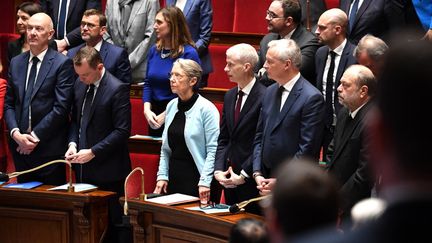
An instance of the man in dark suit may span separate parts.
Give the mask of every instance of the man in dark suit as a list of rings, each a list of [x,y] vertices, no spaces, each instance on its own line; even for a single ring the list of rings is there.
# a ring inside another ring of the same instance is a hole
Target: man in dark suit
[[[327,156],[329,163],[327,166],[328,170],[337,180],[340,186],[340,190],[342,197],[342,204],[341,206],[343,218],[349,217],[351,208],[360,200],[371,196],[371,189],[373,184],[369,169],[369,154],[367,150],[368,137],[365,131],[366,117],[373,103],[372,103],[376,90],[376,80],[373,74],[367,67],[360,65],[351,65],[344,73],[337,88],[339,95],[339,102],[344,106],[340,111],[338,115],[338,121],[335,130],[333,141],[329,147]]]
[[[53,38],[54,31],[50,17],[44,13],[37,13],[28,20],[27,34],[30,50],[13,58],[10,65],[8,87],[5,104],[5,120],[11,136],[10,145],[17,172],[33,168],[49,161],[62,158],[67,142],[68,115],[70,110],[74,73],[71,60],[47,47],[49,40]],[[32,173],[18,177],[18,182],[39,181],[49,184],[59,185],[65,183],[65,170],[64,166],[56,164]]]
[[[248,44],[239,44],[229,48],[226,53],[226,59],[227,63],[224,69],[231,81],[237,83],[239,87],[234,87],[227,92],[224,99],[224,104],[219,138],[215,161],[215,170],[214,174],[219,183],[225,187],[224,193],[226,201],[230,205],[253,198],[258,196],[258,191],[255,183],[252,179],[252,161],[253,143],[255,135],[256,126],[258,121],[262,102],[262,97],[266,89],[261,83],[257,82],[254,76],[254,68],[258,61],[258,56],[254,47]],[[255,213],[259,213],[259,208],[257,204],[252,204],[245,209]]]
[[[127,143],[130,134],[131,124],[131,107],[129,97],[129,87],[105,70],[99,53],[92,47],[82,47],[73,59],[75,70],[79,77],[75,82],[72,115],[72,122],[69,134],[69,147],[65,155],[67,160],[77,164],[75,168],[77,181],[94,184],[103,190],[113,191],[117,193],[116,197],[111,198],[109,202],[109,210],[110,226],[112,235],[106,236],[107,239],[112,238],[116,239],[119,231],[115,226],[121,224],[121,208],[118,198],[124,194],[124,181],[131,169],[131,165]]]
[[[356,63],[353,53],[355,46],[348,41],[346,37],[346,30],[348,22],[347,16],[341,9],[330,9],[322,14],[318,22],[318,26],[316,32],[320,43],[326,45],[319,48],[315,56],[315,60],[317,87],[322,93],[325,99],[326,115],[324,120],[325,126],[324,134],[322,144],[325,155],[327,148],[333,137],[334,129],[336,122],[336,114],[340,111],[341,105],[338,101],[338,94],[336,90],[340,83],[340,79],[344,71],[352,64]]]
[[[101,4],[100,0],[40,0],[40,3],[44,12],[48,14],[54,22],[55,36],[55,40],[58,52],[62,52],[69,48],[71,48],[83,43],[80,33],[80,25],[83,14],[86,9],[101,9]]]
[[[263,67],[268,49],[268,43],[273,40],[282,39],[293,39],[301,49],[302,58],[300,72],[306,79],[312,83],[315,83],[315,76],[314,57],[317,50],[320,45],[315,35],[307,31],[301,24],[301,7],[298,0],[274,0],[269,7],[267,11],[266,19],[268,23],[268,29],[270,33],[265,36],[260,43],[259,58],[259,63],[256,68],[261,76],[260,81],[266,86],[273,84],[274,80],[269,79]]]
[[[426,242],[430,237],[430,227],[432,223],[432,164],[430,159],[432,127],[429,119],[421,119],[418,114],[423,114],[430,109],[430,91],[432,87],[430,80],[430,63],[432,63],[432,44],[424,41],[417,41],[394,44],[387,54],[382,74],[377,85],[376,108],[370,111],[367,132],[371,135],[370,152],[370,164],[375,174],[381,175],[381,187],[379,193],[387,203],[387,207],[379,218],[352,231],[341,235],[326,231],[307,236],[294,242],[317,242],[324,243],[329,242],[336,243],[343,242],[358,243],[362,242],[375,243],[406,242]],[[407,86],[407,80],[412,84]],[[401,40],[406,36],[399,36]]]
[[[358,63],[365,66],[370,69],[376,78],[379,78],[381,72],[384,59],[385,55],[388,50],[387,44],[382,40],[372,35],[368,34],[361,38],[357,46],[354,51],[354,54]]]
[[[349,21],[348,33],[347,37],[352,43],[357,44],[361,38],[367,34],[371,34],[382,39],[387,37],[386,36],[392,26],[392,10],[393,12],[392,3],[393,0],[340,0],[340,8],[347,14]]]
[[[324,110],[324,101],[321,93],[309,82],[300,75],[301,57],[300,49],[293,40],[276,40],[269,43],[270,48],[267,53],[265,67],[269,77],[276,81],[272,86],[268,87],[264,95],[262,107],[254,144],[253,165],[253,175],[261,193],[268,193],[271,189],[275,182],[274,174],[280,164],[287,159],[295,158],[308,157],[318,161],[320,143],[322,138]]]
[[[106,18],[101,11],[95,9],[85,10],[81,23],[81,35],[85,43],[71,49],[67,53],[67,57],[73,58],[80,49],[85,46],[94,47],[100,53],[105,69],[117,78],[125,83],[132,83],[131,70],[131,66],[128,58],[128,54],[125,49],[109,43],[103,40],[103,36],[106,31]]]

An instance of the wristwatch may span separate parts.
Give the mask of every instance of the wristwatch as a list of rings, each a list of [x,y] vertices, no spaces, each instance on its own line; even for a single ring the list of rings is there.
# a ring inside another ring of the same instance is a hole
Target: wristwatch
[[[254,179],[258,176],[262,176],[262,173],[258,171],[257,171],[253,173],[253,177]]]

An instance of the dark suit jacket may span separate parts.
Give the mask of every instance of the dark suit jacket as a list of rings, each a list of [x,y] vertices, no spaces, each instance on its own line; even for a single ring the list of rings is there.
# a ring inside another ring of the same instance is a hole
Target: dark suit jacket
[[[25,38],[26,38],[25,35],[22,35],[21,37],[13,41],[9,42],[8,43],[8,63],[6,64],[10,64],[12,58],[22,53],[22,48]]]
[[[386,39],[386,35],[390,29],[391,25],[391,13],[392,9],[391,5],[393,0],[364,0],[362,4],[358,10],[352,30],[349,29],[348,38],[352,43],[357,44],[361,38],[367,34],[371,34],[382,39]],[[351,0],[340,0],[340,7],[349,17],[349,12],[351,4]]]
[[[351,65],[358,63],[353,55],[355,46],[348,41],[347,42],[341,56],[335,79],[334,85],[335,89],[340,85],[340,80],[345,70]],[[319,48],[316,54],[315,59],[315,64],[317,76],[316,78],[317,82],[316,86],[322,93],[323,89],[323,76],[328,54],[330,50],[327,46],[324,46]],[[338,101],[338,92],[336,91],[334,93],[334,97],[335,111],[337,115],[342,106]]]
[[[302,62],[300,71],[303,77],[304,77],[309,81],[314,84],[315,82],[315,66],[314,62],[315,54],[320,45],[316,36],[310,32],[308,32],[302,25],[298,25],[291,37],[291,39],[295,41],[301,50],[302,56]],[[266,54],[268,50],[268,43],[273,40],[276,40],[280,38],[278,34],[274,33],[269,33],[262,39],[260,43],[259,58],[259,62],[256,71],[263,67],[266,59]],[[267,86],[275,82],[274,81],[270,81],[266,74],[261,80],[266,86]]]
[[[86,134],[81,134],[81,136],[86,136],[86,140],[95,156],[91,161],[80,166],[76,166],[77,172],[77,181],[81,181],[98,185],[124,180],[127,175],[131,170],[131,167],[127,143],[130,135],[131,123],[131,108],[129,96],[129,86],[125,84],[106,71],[96,92],[91,108],[88,126]],[[72,123],[69,135],[69,141],[78,144],[79,138],[79,133],[82,107],[87,89],[87,85],[81,82],[78,77],[75,83],[74,88],[74,94],[72,114]]]
[[[212,6],[210,0],[187,0],[183,11],[193,40],[196,44],[197,50],[201,61],[201,65],[203,70],[203,74],[207,74],[212,72],[213,70],[211,59],[209,54],[208,47],[210,43],[213,24],[212,18],[213,14]],[[166,6],[175,5],[176,0],[166,0]]]
[[[297,158],[306,157],[318,159],[323,130],[324,108],[324,100],[322,95],[315,87],[302,77],[300,77],[292,89],[280,113],[276,115],[272,114],[272,110],[280,108],[275,108],[275,100],[279,85],[276,83],[268,87],[264,95],[262,107],[254,144],[253,167],[253,171],[259,171],[263,172],[265,176],[275,176],[267,173],[272,171],[285,160],[295,157]]]
[[[83,43],[80,32],[80,25],[84,11],[88,9],[96,9],[101,10],[101,0],[71,0],[69,5],[67,17],[66,31],[68,40],[70,44],[70,47],[74,47],[82,43]],[[59,6],[60,0],[40,0],[40,3],[44,12],[48,14],[51,18],[54,24],[54,28],[57,32],[57,28],[59,13]],[[54,36],[57,36],[56,32]]]
[[[349,115],[349,110],[345,107],[341,109],[338,115],[338,121],[336,125],[333,141],[328,150],[328,171],[333,174],[341,186],[340,188],[343,200],[343,209],[347,216],[350,214],[350,210],[352,206],[363,198],[370,197],[372,185],[368,163],[367,140],[365,132],[365,119],[366,115],[372,106],[372,102],[369,102],[361,108],[353,120]]]
[[[70,111],[73,85],[75,75],[72,62],[69,58],[49,48],[41,64],[33,91],[31,102],[31,119],[32,129],[41,141],[30,155],[45,157],[64,155],[67,147],[67,136],[69,116]],[[27,69],[29,61],[30,52],[28,51],[13,58],[9,69],[9,75],[8,88],[5,103],[5,118],[9,130],[17,128],[21,119],[22,103],[24,98]],[[14,151],[18,145],[11,139],[11,149]]]
[[[131,83],[132,81],[131,70],[131,66],[128,57],[127,51],[123,48],[116,46],[105,41],[103,41],[101,46],[100,53],[105,69],[107,70],[117,78],[125,83]],[[72,59],[81,48],[85,46],[85,43],[78,46],[68,50],[67,56]]]

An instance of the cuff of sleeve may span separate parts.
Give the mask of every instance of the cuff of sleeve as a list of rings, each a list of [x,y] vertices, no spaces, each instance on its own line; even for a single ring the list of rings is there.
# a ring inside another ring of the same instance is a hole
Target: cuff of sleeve
[[[78,147],[76,143],[74,142],[70,142],[68,145],[68,147],[73,146],[76,148]]]
[[[158,175],[157,177],[157,181],[163,180],[168,181],[169,181],[168,176],[162,175]]]
[[[19,131],[19,128],[13,128],[10,133],[10,137],[13,138],[13,134],[15,131]]]
[[[31,133],[31,136],[37,140],[36,142],[40,142],[40,140],[36,134],[35,134],[33,130]]]
[[[204,186],[210,188],[211,180],[212,176],[210,179],[200,179],[199,184],[198,182],[198,186]]]
[[[240,174],[244,176],[246,178],[250,178],[250,176],[243,170],[241,170]]]
[[[70,46],[70,44],[68,39],[65,35],[64,39],[67,44],[67,46]]]

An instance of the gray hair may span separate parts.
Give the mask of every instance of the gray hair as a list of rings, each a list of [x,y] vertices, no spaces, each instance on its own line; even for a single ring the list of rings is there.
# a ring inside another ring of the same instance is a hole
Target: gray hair
[[[237,44],[227,49],[226,54],[227,56],[230,55],[234,56],[237,59],[242,63],[250,63],[252,67],[252,69],[256,66],[259,60],[259,58],[256,49],[252,46],[248,44],[242,43],[241,44]]]
[[[178,58],[174,63],[173,66],[177,64],[185,73],[189,78],[194,78],[194,76],[197,80],[196,84],[193,87],[194,92],[198,91],[199,83],[200,83],[203,71],[200,65],[196,61],[189,59]]]
[[[354,55],[357,59],[361,53],[365,52],[372,60],[376,62],[381,60],[384,54],[387,52],[388,48],[387,44],[382,40],[381,39],[369,34],[368,34],[363,37],[360,40],[357,46],[354,51]]]
[[[370,97],[374,97],[376,93],[377,87],[377,81],[374,75],[371,70],[367,67],[362,65],[356,64],[355,64],[348,67],[345,72],[351,72],[356,74],[356,83],[360,89],[363,85],[368,87],[368,94]]]
[[[270,41],[268,45],[269,49],[271,48],[275,48],[277,57],[278,60],[284,61],[291,60],[291,61],[297,69],[300,69],[301,65],[301,52],[299,47],[294,40],[288,39],[279,39],[281,40],[276,40]]]

